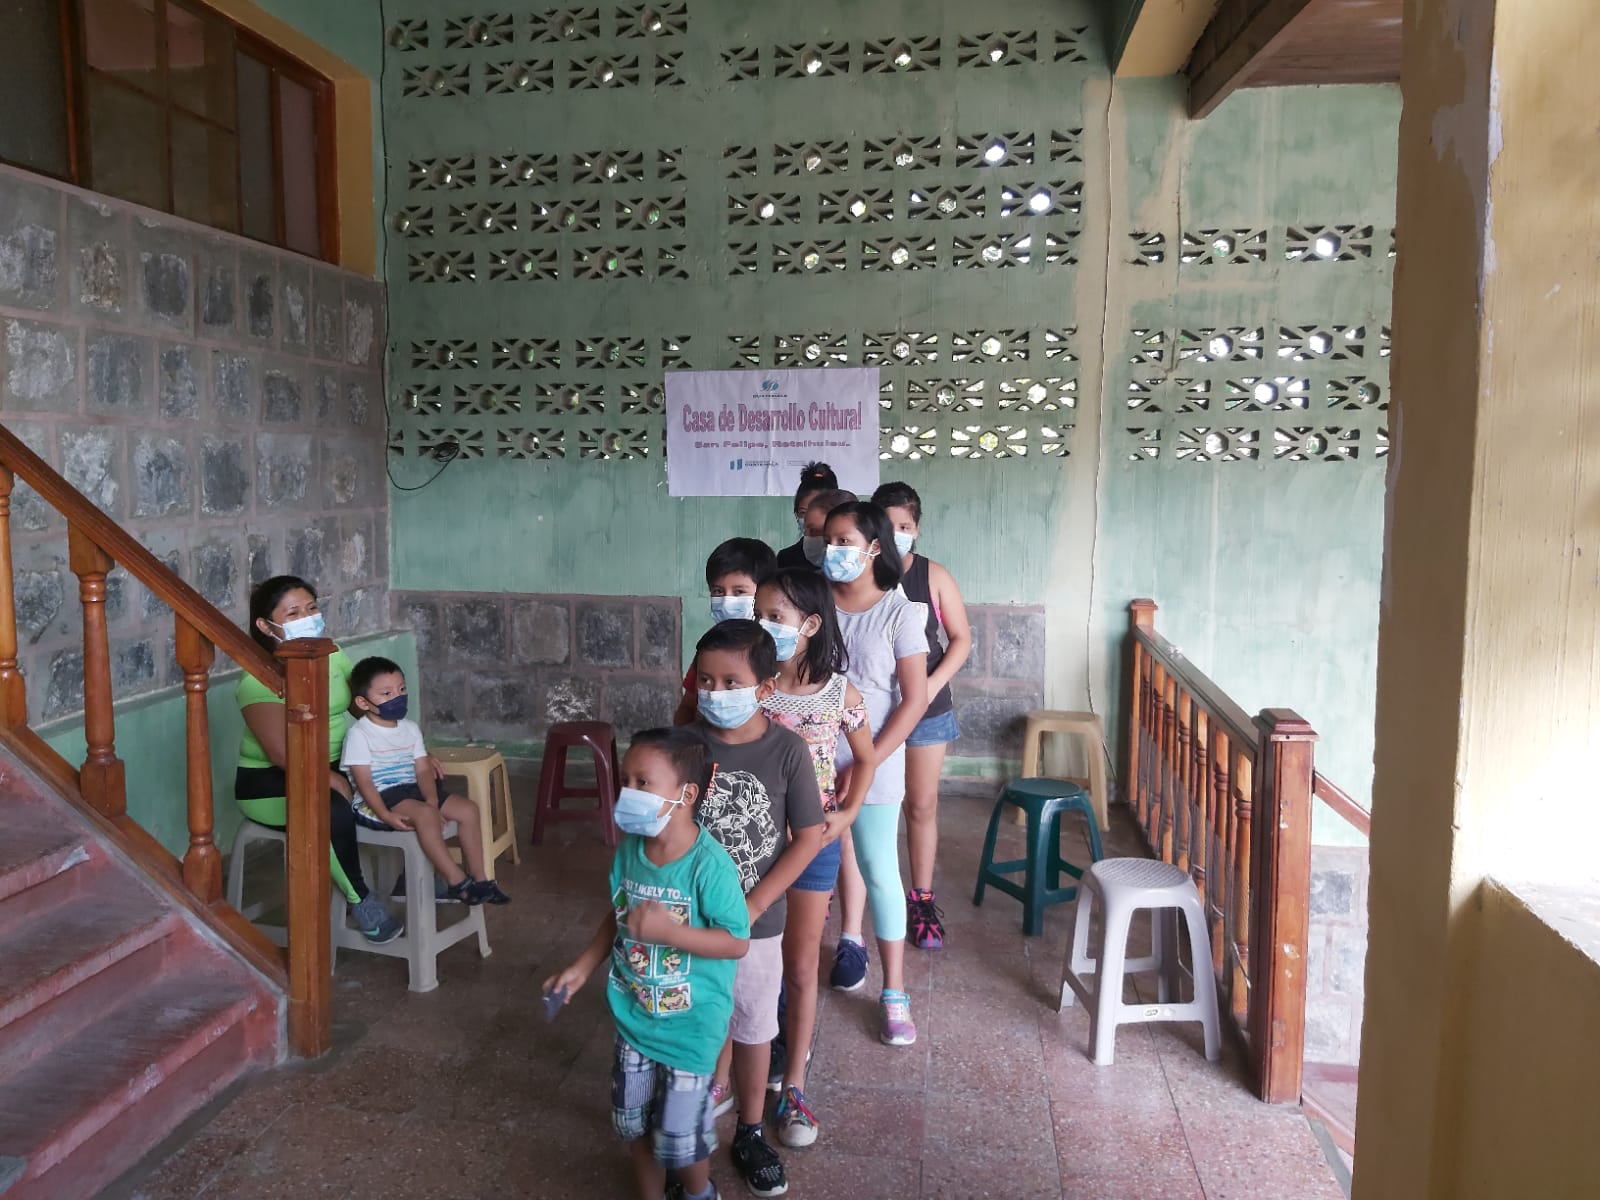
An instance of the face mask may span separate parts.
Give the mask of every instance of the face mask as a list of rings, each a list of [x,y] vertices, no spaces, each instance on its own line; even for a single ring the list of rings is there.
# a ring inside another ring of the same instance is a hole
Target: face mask
[[[797,651],[801,629],[762,619],[760,624],[773,637],[779,661],[789,661]]]
[[[326,626],[324,614],[317,613],[291,620],[278,626],[283,635],[281,641],[319,638],[323,636]]]
[[[803,536],[802,541],[803,552],[808,561],[814,565],[820,567],[824,560],[826,548],[825,538],[821,536]]]
[[[903,531],[896,531],[893,536],[898,553],[902,556],[909,555],[915,545],[916,535]]]
[[[623,832],[644,837],[654,837],[659,835],[671,819],[670,809],[658,816],[663,805],[681,805],[684,801],[685,784],[677,800],[634,788],[622,787],[613,808],[613,820]]]
[[[860,577],[869,564],[872,555],[858,547],[834,545],[827,547],[823,567],[823,572],[827,578],[836,583],[849,583]]]
[[[382,720],[397,721],[405,717],[408,709],[408,697],[404,695],[399,695],[375,706],[374,714]]]
[[[751,687],[722,691],[700,690],[698,694],[698,709],[701,716],[711,725],[720,729],[733,729],[743,725],[755,715],[758,709],[757,688]]]
[[[710,609],[713,619],[718,622],[736,619],[752,619],[754,615],[754,596],[725,596],[710,598]]]

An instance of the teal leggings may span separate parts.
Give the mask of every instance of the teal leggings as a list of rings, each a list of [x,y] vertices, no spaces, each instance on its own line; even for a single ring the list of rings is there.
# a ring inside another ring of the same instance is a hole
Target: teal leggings
[[[898,836],[901,802],[862,805],[851,831],[855,857],[865,883],[872,924],[877,938],[889,941],[903,940],[906,935],[906,900],[899,869]]]

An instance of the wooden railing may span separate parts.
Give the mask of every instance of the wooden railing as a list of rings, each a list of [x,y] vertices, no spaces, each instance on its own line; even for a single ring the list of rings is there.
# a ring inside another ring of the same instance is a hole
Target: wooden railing
[[[1313,775],[1313,796],[1352,826],[1364,837],[1370,837],[1371,817],[1370,811],[1319,772]]]
[[[329,1049],[331,1026],[328,836],[328,657],[335,647],[327,640],[297,640],[281,645],[275,659],[68,483],[9,430],[0,425],[0,722],[13,745],[72,801],[81,805],[123,851],[145,866],[158,885],[206,923],[250,962],[289,991],[288,1030],[291,1051],[308,1058]],[[207,696],[210,670],[217,648],[286,701],[288,959],[222,899],[221,860],[216,841]],[[186,739],[188,846],[181,863],[127,814],[124,764],[117,755],[105,601],[107,574],[119,564],[171,608],[186,697]],[[83,626],[85,762],[76,770],[28,726],[25,680],[19,668],[10,519],[11,493],[19,477],[67,520],[69,568],[78,576]]]
[[[1210,929],[1212,963],[1223,1004],[1247,1044],[1257,1095],[1271,1103],[1299,1102],[1303,1061],[1309,903],[1314,731],[1293,711],[1268,708],[1253,719],[1154,630],[1155,602],[1143,599],[1132,602],[1126,652],[1128,722],[1123,735],[1126,795],[1154,854],[1188,871],[1200,890]]]

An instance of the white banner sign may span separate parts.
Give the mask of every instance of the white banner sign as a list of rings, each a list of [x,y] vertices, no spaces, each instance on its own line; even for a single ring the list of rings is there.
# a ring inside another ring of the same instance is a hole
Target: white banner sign
[[[668,491],[673,496],[793,496],[803,464],[819,460],[832,466],[842,487],[867,496],[879,482],[879,370],[875,368],[666,372]]]

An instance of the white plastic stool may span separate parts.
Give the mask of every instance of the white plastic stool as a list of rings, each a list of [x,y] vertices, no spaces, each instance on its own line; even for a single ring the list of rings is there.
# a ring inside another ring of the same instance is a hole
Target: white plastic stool
[[[434,899],[434,871],[414,833],[371,829],[357,825],[357,839],[361,849],[363,871],[375,896],[389,897],[402,869],[406,880],[406,932],[382,946],[371,943],[346,921],[345,898],[336,887],[331,889],[330,920],[335,954],[339,947],[407,959],[409,969],[409,991],[426,993],[438,987],[436,957],[442,950],[476,933],[482,958],[491,955],[481,906],[466,906],[466,916],[441,930],[437,923],[437,905]],[[255,841],[285,842],[285,833],[245,820],[236,835],[229,872],[228,901],[252,922],[267,907],[263,903],[246,908],[243,903],[243,873],[246,848]],[[281,927],[260,925],[263,933],[277,944],[286,944],[286,931]],[[443,831],[446,839],[456,836],[457,824],[447,821]],[[393,853],[377,854],[379,850],[400,852],[398,860]]]
[[[1202,1023],[1206,1058],[1215,1061],[1221,1054],[1217,995],[1203,905],[1195,885],[1187,873],[1172,864],[1141,858],[1114,858],[1094,863],[1081,881],[1074,929],[1064,965],[1059,1008],[1070,1007],[1075,994],[1091,1008],[1091,1054],[1096,1065],[1112,1065],[1116,1027],[1127,1022],[1197,1021]],[[1158,1003],[1129,1005],[1123,1002],[1124,974],[1158,970]],[[1151,910],[1152,954],[1147,958],[1126,959],[1126,947],[1132,916],[1139,909]],[[1178,984],[1184,972],[1179,955],[1177,920],[1181,917],[1187,925],[1192,967],[1193,1001],[1177,1002]],[[1097,896],[1104,911],[1098,967],[1090,951],[1090,921]],[[1083,979],[1095,975],[1093,997]]]
[[[272,906],[264,901],[246,906],[243,899],[245,866],[248,848],[258,842],[273,842],[286,848],[286,831],[268,827],[246,819],[241,824],[235,836],[231,853],[226,893],[226,901],[254,925],[277,946],[287,946],[287,931],[285,926],[266,924],[257,919]],[[330,886],[330,965],[336,964],[337,953],[341,940],[337,934],[345,923],[346,898],[337,886]]]
[[[1040,709],[1031,711],[1026,718],[1023,749],[1022,778],[1034,778],[1044,774],[1041,768],[1042,738],[1047,733],[1062,734],[1078,738],[1082,746],[1088,773],[1088,781],[1082,781],[1089,794],[1101,831],[1109,831],[1108,800],[1105,766],[1104,730],[1100,718],[1091,712],[1077,712]]]
[[[509,786],[509,774],[503,758],[493,746],[464,746],[460,747],[436,747],[431,751],[443,768],[446,777],[460,777],[466,780],[468,798],[479,808],[485,879],[495,880],[495,863],[498,856],[509,851],[513,865],[521,863]],[[497,794],[500,802],[501,814],[500,828],[496,831],[494,801]]]

